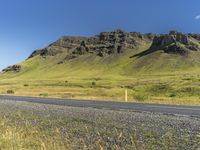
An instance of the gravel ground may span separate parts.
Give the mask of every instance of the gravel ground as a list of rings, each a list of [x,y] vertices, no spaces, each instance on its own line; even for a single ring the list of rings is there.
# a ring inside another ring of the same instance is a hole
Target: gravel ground
[[[166,149],[200,149],[200,118],[196,117],[185,116],[165,115],[167,114],[133,112],[119,111],[108,110],[104,110],[89,108],[80,108],[61,106],[53,105],[37,104],[25,102],[15,102],[3,100],[4,101],[0,101],[0,112],[4,111],[15,112],[21,111],[24,112],[30,112],[35,115],[46,118],[50,117],[55,118],[61,116],[64,118],[77,118],[83,120],[85,120],[101,124],[103,125],[99,127],[108,126],[114,127],[123,130],[123,134],[135,133],[138,140],[141,145],[146,143],[153,144],[152,149],[164,149],[163,146],[158,146],[160,145],[151,139],[155,138],[161,139],[167,135],[171,135],[167,138],[172,138],[171,144],[167,141],[169,145],[163,144],[167,146]],[[108,143],[116,142],[114,137],[108,137]],[[94,123],[93,127],[95,128],[98,126]],[[173,145],[174,141],[177,143]],[[74,149],[78,149],[76,146]],[[91,147],[87,149],[93,149]],[[159,141],[162,143],[163,141]],[[169,146],[172,145],[172,147]]]

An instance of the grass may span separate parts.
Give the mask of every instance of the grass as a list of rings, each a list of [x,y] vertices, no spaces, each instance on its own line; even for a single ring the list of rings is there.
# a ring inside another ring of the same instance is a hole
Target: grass
[[[85,149],[97,149],[101,150],[106,149],[128,149],[132,150],[155,149],[183,149],[193,143],[190,148],[198,147],[199,139],[197,136],[192,137],[185,133],[179,137],[172,129],[165,133],[161,137],[160,133],[152,129],[147,128],[144,126],[137,126],[137,129],[131,125],[124,122],[114,120],[109,118],[109,114],[105,117],[100,112],[100,117],[91,118],[83,117],[85,112],[88,117],[87,111],[81,112],[79,109],[77,115],[76,110],[67,110],[67,116],[53,113],[53,110],[42,110],[43,106],[40,106],[40,110],[33,105],[26,108],[26,104],[5,104],[1,104],[0,115],[0,148],[10,150],[14,149],[18,150],[25,149],[29,150],[36,149],[46,150]],[[91,111],[89,111],[91,116],[93,115]],[[49,108],[46,105],[44,108]]]
[[[132,77],[126,77],[110,78],[106,77],[86,78],[69,78],[54,80],[56,79],[42,80],[22,80],[8,79],[0,81],[0,94],[11,94],[11,93],[7,91],[12,91],[12,96],[13,95],[33,96],[50,97],[65,98],[76,99],[84,99],[105,100],[124,101],[124,95],[125,89],[128,89],[128,98],[129,102],[159,103],[160,104],[170,104],[193,105],[200,105],[200,76],[196,74],[182,74],[172,74],[150,75],[148,76],[144,75]]]

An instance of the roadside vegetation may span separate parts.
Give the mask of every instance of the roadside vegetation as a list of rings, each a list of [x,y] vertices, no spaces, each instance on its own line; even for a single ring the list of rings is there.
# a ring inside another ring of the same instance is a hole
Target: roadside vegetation
[[[135,150],[158,149],[181,149],[197,149],[200,143],[199,134],[198,132],[199,120],[193,119],[192,126],[189,118],[175,118],[172,116],[162,115],[156,114],[152,116],[152,114],[138,113],[112,111],[106,110],[99,110],[84,108],[86,109],[57,106],[24,103],[22,102],[14,102],[0,101],[0,149],[15,150],[27,149],[28,150],[66,150],[77,149],[102,150],[106,149],[121,150]],[[180,130],[180,126],[188,126],[184,127]]]
[[[150,76],[143,75],[132,77],[113,77],[107,78],[103,77],[91,78],[70,78],[55,80],[16,80],[10,80],[5,79],[0,81],[0,94],[16,95],[25,96],[48,97],[79,99],[107,100],[120,101],[124,101],[125,89],[128,89],[128,101],[131,102],[156,103],[163,104],[170,104],[193,105],[200,105],[200,75],[194,74],[177,74],[164,74],[148,75]]]

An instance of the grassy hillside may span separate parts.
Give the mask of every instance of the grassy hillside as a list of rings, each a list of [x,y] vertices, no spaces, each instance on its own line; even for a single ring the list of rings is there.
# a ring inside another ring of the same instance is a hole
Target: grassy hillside
[[[8,68],[1,73],[0,78],[0,90],[1,94],[9,94],[52,97],[69,98],[116,100],[122,101],[124,98],[124,90],[128,88],[129,97],[129,101],[133,101],[161,103],[188,104],[192,104],[199,105],[200,95],[200,54],[198,38],[194,35],[178,33],[171,33],[168,35],[157,35],[134,33],[128,33],[117,30],[117,31],[106,33],[102,33],[98,36],[89,38],[79,37],[64,37],[49,46],[49,47],[35,51],[29,58],[13,67]]]

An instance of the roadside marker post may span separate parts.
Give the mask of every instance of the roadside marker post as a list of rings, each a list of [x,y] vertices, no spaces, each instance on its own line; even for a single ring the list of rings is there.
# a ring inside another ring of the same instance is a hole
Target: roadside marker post
[[[126,88],[125,91],[125,102],[128,102],[128,92]]]

